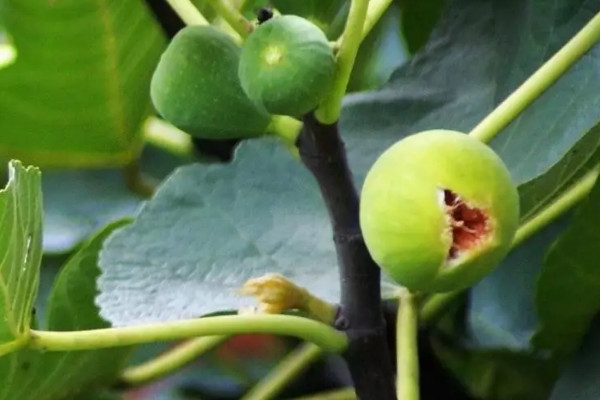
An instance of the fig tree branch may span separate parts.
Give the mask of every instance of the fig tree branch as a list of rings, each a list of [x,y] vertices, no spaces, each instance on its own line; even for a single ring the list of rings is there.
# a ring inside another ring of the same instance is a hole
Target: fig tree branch
[[[386,400],[395,399],[393,371],[389,348],[386,342],[384,322],[381,306],[380,270],[371,258],[362,236],[359,224],[359,201],[358,194],[354,186],[343,143],[339,134],[337,124],[327,125],[320,123],[312,113],[304,116],[304,126],[297,143],[302,162],[314,176],[318,184],[330,217],[341,276],[341,312],[339,325],[344,327],[349,339],[349,346],[344,355],[350,369],[358,397],[363,400]]]

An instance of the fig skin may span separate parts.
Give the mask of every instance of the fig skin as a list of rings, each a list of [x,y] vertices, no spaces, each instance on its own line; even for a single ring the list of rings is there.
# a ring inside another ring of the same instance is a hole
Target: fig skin
[[[241,50],[230,36],[210,26],[190,26],[179,31],[162,55],[151,81],[151,97],[156,110],[168,121],[180,129],[198,138],[209,139],[224,139],[256,137],[264,133],[270,121],[271,115],[257,108],[244,93],[239,82],[237,71]]]
[[[505,165],[492,149],[476,139],[459,132],[440,130],[431,130],[412,135],[394,144],[381,155],[369,171],[362,189],[360,209],[360,224],[367,247],[375,262],[396,282],[412,291],[423,292],[443,292],[457,290],[471,286],[490,272],[507,254],[518,226],[519,216],[519,198],[517,190]],[[477,218],[477,225],[468,224],[469,232],[477,232],[478,241],[468,241],[467,248],[455,249],[459,236],[454,234],[446,194],[451,192],[467,206],[481,211],[485,217],[485,225]]]
[[[238,72],[241,84],[245,93],[259,107],[273,114],[288,115],[298,117],[315,109],[332,87],[335,64],[333,52],[324,33],[314,24],[300,17],[288,15],[271,18],[259,26],[247,39],[242,51]]]

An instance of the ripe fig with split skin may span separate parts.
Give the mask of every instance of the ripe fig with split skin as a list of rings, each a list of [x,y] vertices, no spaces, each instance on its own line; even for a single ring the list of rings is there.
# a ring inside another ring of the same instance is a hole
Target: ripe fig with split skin
[[[500,158],[490,147],[464,133],[442,130],[433,130],[414,134],[394,144],[379,157],[368,173],[362,190],[360,209],[360,225],[368,249],[375,262],[396,282],[412,291],[425,292],[442,292],[458,290],[472,285],[490,272],[507,254],[518,226],[519,216],[519,195],[508,170]]]

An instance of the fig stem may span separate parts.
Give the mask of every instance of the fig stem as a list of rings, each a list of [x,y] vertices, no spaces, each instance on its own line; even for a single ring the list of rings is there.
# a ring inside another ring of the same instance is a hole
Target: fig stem
[[[359,225],[359,199],[347,161],[345,149],[339,133],[337,124],[326,125],[319,122],[312,113],[303,117],[304,125],[297,144],[302,162],[313,175],[317,182],[330,218],[341,277],[341,311],[339,317],[345,321],[345,331],[349,339],[348,350],[343,354],[349,367],[358,397],[363,400],[395,400],[394,376],[390,352],[386,339],[381,299],[381,275],[380,270],[371,257],[366,247]]]
[[[283,389],[295,378],[323,355],[323,350],[317,346],[311,343],[304,343],[300,345],[284,358],[279,363],[275,368],[260,381],[245,395],[240,400],[266,400],[276,398]]]
[[[190,135],[189,135],[163,120],[155,117],[149,117],[145,122],[143,129],[144,129],[144,138],[145,142],[165,150],[175,155],[185,157],[192,157],[194,154],[192,141]]]
[[[471,131],[470,135],[484,142],[488,142],[522,112],[538,97],[556,81],[600,39],[600,13],[598,13],[568,42],[533,74],[489,114]]]
[[[288,116],[278,115],[274,115],[271,120],[270,124],[267,128],[267,132],[274,134],[278,136],[288,143],[295,144],[298,136],[302,128],[302,123],[296,119]]]
[[[327,125],[331,125],[339,119],[342,100],[347,88],[358,50],[362,41],[362,36],[369,3],[369,0],[352,0],[348,16],[337,55],[332,87],[330,91],[315,112],[315,115],[318,121]]]
[[[166,0],[174,11],[181,19],[185,24],[189,26],[196,25],[208,25],[209,23],[206,19],[202,14],[190,0]]]
[[[584,200],[593,188],[599,174],[600,167],[597,166],[581,178],[560,196],[533,217],[528,220],[519,227],[516,233],[512,244],[512,248],[516,247],[569,210],[583,200]]]
[[[362,36],[362,41],[366,38],[373,28],[381,18],[385,12],[393,2],[393,0],[370,0],[368,7],[363,29]],[[334,48],[338,49],[343,39],[343,33],[334,43]]]
[[[136,386],[160,379],[173,373],[194,360],[201,355],[216,347],[228,338],[228,336],[206,336],[189,340],[158,356],[142,364],[125,369],[121,376],[121,382],[128,386]]]
[[[293,400],[356,400],[357,398],[353,387],[344,387],[346,388],[336,389],[332,390],[298,398],[290,399]]]
[[[420,395],[419,386],[419,370],[418,347],[417,341],[418,337],[418,304],[417,297],[409,291],[404,291],[401,296],[399,302],[396,331],[397,339],[397,380],[396,387],[398,400],[419,400]]]
[[[239,10],[226,0],[208,0],[207,2],[242,38],[246,38],[252,31],[254,27],[253,24],[244,17]]]
[[[166,322],[135,326],[77,331],[59,331],[61,332],[31,330],[28,344],[28,348],[49,351],[73,351],[125,346],[162,341],[178,340],[201,336],[229,335],[251,333],[266,333],[270,334],[294,336],[313,343],[330,352],[341,352],[345,350],[348,344],[346,336],[328,325],[306,318],[296,316],[286,315],[253,314],[210,317]]]

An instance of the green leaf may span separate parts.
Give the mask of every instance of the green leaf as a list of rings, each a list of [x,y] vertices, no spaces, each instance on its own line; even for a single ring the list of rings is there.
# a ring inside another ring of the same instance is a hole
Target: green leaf
[[[408,54],[402,39],[398,33],[399,29],[399,10],[397,4],[392,4],[362,43],[353,67],[352,73],[348,88],[349,92],[364,90],[371,90],[386,82],[393,71],[407,60]]]
[[[126,164],[137,156],[141,144],[140,127],[149,110],[149,84],[152,72],[164,45],[162,34],[143,1],[101,0],[97,1],[65,0],[54,2],[27,0],[3,0],[3,20],[14,41],[18,54],[16,62],[0,71],[0,159],[16,157],[28,162],[48,166],[112,166]]]
[[[597,266],[600,253],[598,226],[600,226],[600,212],[597,205],[600,200],[600,184],[597,183],[585,203],[579,209],[569,227],[553,245],[546,256],[545,264],[540,273],[536,294],[536,306],[539,317],[539,325],[533,341],[536,346],[553,351],[560,356],[568,355],[577,349],[593,318],[600,309],[600,271]]]
[[[427,42],[431,33],[441,14],[446,1],[444,0],[402,0],[402,27],[403,35],[406,41],[408,49],[413,54],[424,46]]]
[[[339,288],[335,254],[326,212],[317,187],[308,171],[274,139],[259,139],[242,143],[232,164],[194,165],[180,168],[165,181],[151,200],[145,204],[134,223],[117,232],[108,239],[100,256],[100,267],[103,272],[98,282],[101,294],[98,299],[102,315],[116,325],[122,325],[193,317],[217,311],[235,309],[253,304],[253,300],[237,295],[237,290],[248,279],[269,272],[278,272],[309,288],[314,293],[330,300],[337,299]]]
[[[569,223],[568,215],[550,225],[512,251],[508,256],[490,275],[486,277],[471,290],[467,318],[467,322],[469,338],[473,346],[482,349],[509,349],[515,351],[521,351],[529,348],[531,340],[537,326],[538,321],[535,309],[535,284],[543,263],[546,250],[556,239]]]
[[[444,365],[462,384],[474,398],[490,400],[546,400],[558,373],[557,364],[528,353],[503,350],[491,350],[485,351],[466,349],[454,344],[448,343],[434,338],[431,343],[435,353],[440,359]]]
[[[600,381],[598,377],[600,374],[600,319],[596,318],[592,325],[591,329],[584,341],[576,356],[571,360],[563,370],[558,380],[555,385],[549,400],[597,400],[600,396]]]
[[[45,198],[44,207],[45,212],[44,231],[44,250],[46,254],[60,254],[70,251],[107,223],[123,217],[133,216],[144,199],[131,191],[126,184],[124,171],[120,169],[103,169],[101,170],[70,170],[45,172],[42,181],[42,186]],[[143,179],[151,183],[162,181],[177,166],[190,161],[190,159],[176,156],[165,151],[151,146],[146,146],[139,161]]]
[[[30,327],[32,308],[38,288],[39,274],[42,252],[42,195],[40,189],[40,173],[37,168],[25,167],[19,162],[14,161],[9,164],[9,178],[7,186],[0,191],[0,313],[0,355],[26,342]]]
[[[0,400],[51,400],[64,398],[88,389],[113,382],[124,366],[131,352],[131,348],[114,348],[100,350],[72,352],[43,352],[28,350],[22,350],[0,358]],[[106,328],[111,326],[98,316],[98,310],[94,303],[96,291],[96,280],[100,272],[97,267],[97,257],[103,241],[113,231],[125,225],[128,221],[122,220],[108,226],[87,242],[66,264],[57,278],[49,298],[47,327],[51,330],[64,331]]]

